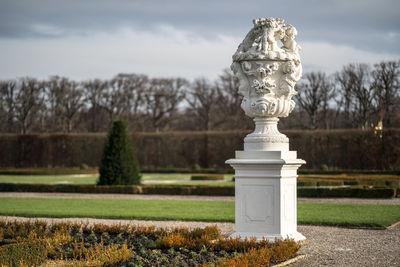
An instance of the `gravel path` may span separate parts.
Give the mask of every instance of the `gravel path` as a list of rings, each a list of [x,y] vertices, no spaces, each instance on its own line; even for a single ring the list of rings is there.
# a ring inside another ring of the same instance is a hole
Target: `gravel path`
[[[323,266],[389,266],[393,267],[400,266],[400,224],[392,229],[386,230],[347,229],[343,228],[315,226],[299,226],[298,230],[307,237],[307,241],[301,248],[300,253],[306,255],[306,258],[289,266],[300,267],[306,266],[310,267]]]
[[[387,230],[348,229],[344,228],[299,225],[297,230],[308,238],[303,244],[299,253],[306,255],[306,258],[292,264],[289,266],[293,267],[336,266],[348,266],[352,267],[365,266],[400,266],[400,225]],[[91,223],[120,224],[153,225],[157,227],[179,227],[184,226],[192,228],[195,227],[203,227],[211,225],[217,225],[221,230],[225,237],[234,232],[234,223],[228,223],[191,222],[173,221],[155,221],[133,220],[123,220],[68,218],[63,219],[45,218],[34,218],[50,222],[71,221],[81,221]],[[23,221],[30,220],[31,218],[4,216],[0,216],[0,220],[14,221],[15,220]]]
[[[184,195],[156,195],[134,194],[91,194],[69,193],[48,193],[14,192],[0,192],[0,197],[21,197],[44,198],[83,198],[102,199],[106,198],[115,199],[147,199],[190,200],[219,201],[234,201],[234,197],[228,196],[206,196]],[[330,203],[344,203],[367,204],[383,204],[400,205],[400,198],[386,199],[370,199],[348,198],[298,198],[298,202]]]

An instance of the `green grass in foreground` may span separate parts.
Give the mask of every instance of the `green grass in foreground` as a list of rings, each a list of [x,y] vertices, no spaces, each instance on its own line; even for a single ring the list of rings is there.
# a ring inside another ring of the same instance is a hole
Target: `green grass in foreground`
[[[374,227],[386,227],[400,220],[400,205],[385,205],[363,204],[342,204],[320,203],[298,203],[298,223],[301,224],[324,225],[347,226],[354,226],[361,227],[359,226]]]
[[[47,217],[85,217],[137,219],[176,220],[221,221],[234,222],[234,202],[216,201],[194,201],[172,200],[143,200],[121,199],[52,199],[30,198],[0,198],[0,214],[5,215],[12,215],[36,217],[42,216]],[[349,226],[382,227],[388,226],[400,220],[400,205],[365,205],[343,204],[309,203],[298,203],[298,224]]]
[[[120,199],[52,199],[30,198],[0,198],[0,214],[5,215],[34,216],[59,217],[88,217],[111,218],[127,218],[169,220],[193,220],[216,221],[234,221],[234,202],[212,201],[191,201],[169,200],[142,200]]]

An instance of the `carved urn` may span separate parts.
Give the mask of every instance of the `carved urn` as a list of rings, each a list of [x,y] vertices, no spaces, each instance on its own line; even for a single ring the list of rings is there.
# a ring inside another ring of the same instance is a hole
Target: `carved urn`
[[[245,139],[245,150],[289,150],[288,145],[289,141],[287,137],[279,132],[277,128],[278,117],[287,117],[295,107],[295,103],[291,98],[298,93],[294,89],[295,84],[300,78],[302,74],[302,68],[299,55],[300,46],[294,40],[297,34],[296,28],[289,24],[284,24],[284,19],[272,18],[261,18],[253,20],[253,27],[239,46],[236,52],[233,56],[233,61],[231,68],[236,76],[239,80],[239,92],[243,97],[241,107],[247,116],[254,118],[256,126],[254,132],[248,135]]]

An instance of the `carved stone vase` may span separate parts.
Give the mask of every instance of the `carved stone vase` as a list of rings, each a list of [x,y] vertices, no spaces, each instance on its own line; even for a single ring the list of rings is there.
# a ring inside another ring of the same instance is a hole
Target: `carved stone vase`
[[[305,161],[297,158],[296,151],[289,151],[289,139],[277,129],[279,117],[287,117],[295,107],[295,103],[291,98],[298,93],[294,89],[295,84],[300,78],[302,74],[302,68],[299,55],[300,47],[294,40],[298,32],[292,25],[284,24],[284,19],[272,18],[261,18],[253,21],[253,27],[239,46],[233,57],[231,68],[239,81],[239,92],[243,97],[241,107],[247,116],[254,118],[255,124],[255,130],[244,138],[244,151],[236,151],[236,158],[225,161],[235,169],[235,230],[234,237],[248,238],[255,237],[259,239],[265,238],[269,240],[291,238],[297,240],[304,240],[304,236],[297,232],[297,188],[296,184],[297,170]]]

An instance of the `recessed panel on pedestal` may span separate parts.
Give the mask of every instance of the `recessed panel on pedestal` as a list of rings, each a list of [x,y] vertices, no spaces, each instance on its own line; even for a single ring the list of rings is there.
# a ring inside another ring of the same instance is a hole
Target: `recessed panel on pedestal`
[[[289,184],[284,186],[283,193],[283,205],[284,209],[283,213],[284,221],[289,224],[296,224],[296,210],[295,212],[296,206],[296,185],[292,184]]]
[[[274,193],[273,186],[257,185],[242,185],[243,194],[242,197],[242,206],[243,208],[241,213],[243,218],[246,223],[256,222],[260,222],[264,223],[268,225],[272,225],[273,223],[274,204],[273,197]]]

